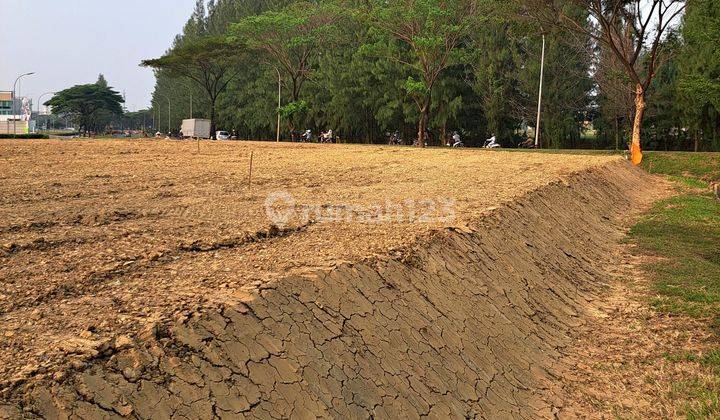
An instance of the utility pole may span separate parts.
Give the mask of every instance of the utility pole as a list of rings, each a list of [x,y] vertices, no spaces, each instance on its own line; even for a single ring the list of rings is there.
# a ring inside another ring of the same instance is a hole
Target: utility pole
[[[29,73],[22,74],[17,77],[13,85],[12,105],[13,121],[13,138],[15,138],[16,134],[16,127],[17,121],[14,117],[18,114],[15,114],[16,91],[17,84],[20,79],[26,76],[34,75],[36,73],[32,72],[27,72]]]
[[[542,103],[543,83],[544,75],[544,69],[545,53],[546,39],[545,35],[543,32],[542,39],[541,67],[539,88],[537,117],[535,135],[535,148],[539,148],[540,134],[541,115]]]

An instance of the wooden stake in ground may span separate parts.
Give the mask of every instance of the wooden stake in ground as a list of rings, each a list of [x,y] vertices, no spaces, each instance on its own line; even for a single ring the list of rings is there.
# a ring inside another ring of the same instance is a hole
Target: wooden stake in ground
[[[199,154],[200,150],[200,139],[201,138],[197,137],[197,151]]]

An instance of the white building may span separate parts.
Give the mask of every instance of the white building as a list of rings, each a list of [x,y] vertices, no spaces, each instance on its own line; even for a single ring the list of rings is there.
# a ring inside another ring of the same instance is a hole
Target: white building
[[[32,130],[34,121],[32,121],[32,100],[28,98],[24,98],[20,97],[16,98],[13,97],[13,92],[8,92],[0,91],[0,134],[24,134],[28,133]]]

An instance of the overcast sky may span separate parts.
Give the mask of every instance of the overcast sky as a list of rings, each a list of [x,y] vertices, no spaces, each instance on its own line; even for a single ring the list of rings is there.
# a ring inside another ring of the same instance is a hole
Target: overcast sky
[[[111,86],[121,93],[125,91],[127,108],[131,111],[149,106],[154,79],[152,70],[137,66],[142,59],[158,57],[164,53],[191,14],[195,0],[0,0],[0,90],[11,90],[15,78],[22,73],[34,71],[36,75],[22,79],[20,95],[32,97],[35,108],[40,93],[60,90],[75,85],[95,82],[99,73],[103,73]]]

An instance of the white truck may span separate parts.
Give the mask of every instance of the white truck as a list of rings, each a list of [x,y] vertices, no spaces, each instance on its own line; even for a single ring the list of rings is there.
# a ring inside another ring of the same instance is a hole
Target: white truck
[[[182,121],[181,132],[182,138],[196,138],[209,139],[211,136],[210,128],[211,124],[210,120],[204,119],[186,119]]]

